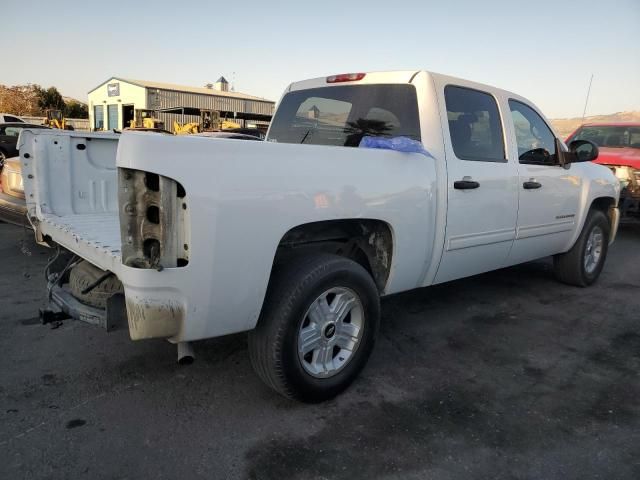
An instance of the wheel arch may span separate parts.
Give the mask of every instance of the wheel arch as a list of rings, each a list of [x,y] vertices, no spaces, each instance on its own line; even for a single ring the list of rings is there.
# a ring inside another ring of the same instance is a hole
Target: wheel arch
[[[296,226],[287,231],[279,241],[272,266],[271,276],[276,265],[287,260],[293,255],[317,252],[331,253],[348,258],[362,265],[371,275],[380,293],[384,292],[390,276],[394,254],[394,235],[392,226],[383,220],[354,218],[318,221],[307,223]]]
[[[619,183],[608,168],[591,162],[577,164],[578,172],[583,178],[582,192],[579,201],[579,206],[576,218],[576,227],[564,251],[568,251],[577,241],[589,214],[593,209],[603,212],[613,227],[615,223],[613,210],[617,205],[619,193]]]
[[[601,196],[593,199],[590,205],[589,210],[595,209],[600,210],[608,216],[609,216],[609,210],[617,204],[615,198],[608,196]]]
[[[603,212],[607,218],[610,226],[610,229],[608,242],[610,245],[614,241],[617,231],[620,218],[620,213],[615,207],[617,206],[617,202],[615,198],[607,196],[602,196],[594,199],[591,204],[589,211],[596,210]]]

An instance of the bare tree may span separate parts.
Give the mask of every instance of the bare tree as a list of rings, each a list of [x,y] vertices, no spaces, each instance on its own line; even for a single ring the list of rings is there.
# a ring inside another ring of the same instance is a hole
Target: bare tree
[[[0,111],[17,115],[40,115],[41,113],[38,103],[39,98],[38,93],[38,87],[30,84],[25,85],[18,85],[9,87],[0,84]]]

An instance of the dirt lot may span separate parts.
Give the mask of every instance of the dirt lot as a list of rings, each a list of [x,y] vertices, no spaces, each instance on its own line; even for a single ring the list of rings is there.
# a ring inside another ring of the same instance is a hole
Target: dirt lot
[[[555,283],[547,260],[384,299],[381,336],[368,367],[352,388],[333,402],[310,406],[284,400],[263,386],[250,369],[244,334],[195,344],[198,360],[188,368],[176,365],[174,347],[164,341],[130,342],[126,330],[110,333],[70,320],[55,330],[38,324],[37,311],[45,296],[42,270],[50,251],[36,246],[22,229],[0,223],[1,293],[0,346],[3,356],[0,383],[0,478],[205,478],[300,479],[323,478],[423,478],[640,479],[640,228],[622,229],[598,285],[586,290]]]

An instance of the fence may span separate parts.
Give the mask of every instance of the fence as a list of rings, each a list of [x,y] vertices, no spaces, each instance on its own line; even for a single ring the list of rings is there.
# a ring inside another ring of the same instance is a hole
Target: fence
[[[66,123],[74,128],[74,130],[86,131],[90,130],[89,119],[77,119],[67,118]],[[44,124],[46,120],[46,117],[21,116],[22,119],[29,123],[40,124]]]

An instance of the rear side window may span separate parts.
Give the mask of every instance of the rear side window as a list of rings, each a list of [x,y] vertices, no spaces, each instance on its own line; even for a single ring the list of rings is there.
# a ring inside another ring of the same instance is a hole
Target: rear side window
[[[496,100],[487,93],[463,87],[449,85],[445,87],[445,100],[451,141],[455,155],[460,159],[467,160],[499,162],[506,162],[502,126]]]
[[[324,87],[290,92],[284,96],[271,125],[268,140],[276,142],[357,147],[364,136],[389,137],[405,136],[417,140],[421,139],[416,91],[414,85],[398,84],[389,85],[356,85]]]

